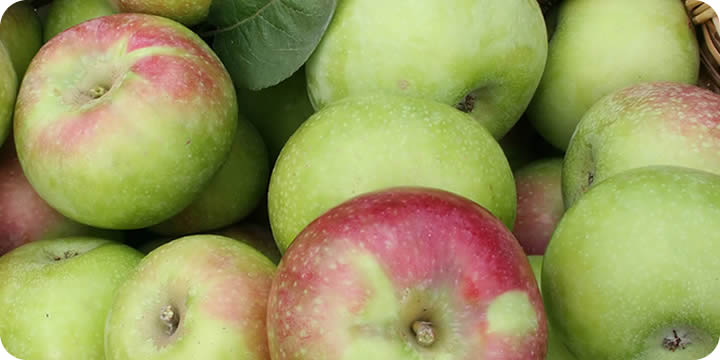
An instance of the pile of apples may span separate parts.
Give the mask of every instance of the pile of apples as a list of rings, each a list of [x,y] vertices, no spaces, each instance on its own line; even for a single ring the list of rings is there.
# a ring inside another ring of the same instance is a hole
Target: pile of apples
[[[502,0],[340,0],[313,54],[292,76],[272,87],[252,90],[239,85],[198,27],[208,15],[211,0],[55,0],[16,2],[3,14],[0,29],[0,340],[9,354],[23,360],[273,359],[278,360],[442,359],[527,360],[696,360],[713,352],[720,334],[720,190],[720,96],[697,85],[700,72],[699,41],[682,0]]]

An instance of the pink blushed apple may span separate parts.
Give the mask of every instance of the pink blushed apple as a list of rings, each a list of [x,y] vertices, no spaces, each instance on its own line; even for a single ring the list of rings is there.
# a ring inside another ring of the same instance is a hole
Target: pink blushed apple
[[[367,193],[351,199],[323,214],[303,230],[285,253],[272,284],[268,308],[268,335],[271,356],[273,360],[446,359],[525,360],[544,359],[546,348],[546,321],[541,297],[530,266],[521,248],[505,225],[484,208],[465,198],[443,190],[404,186]]]
[[[158,16],[138,14],[116,14],[87,21],[66,30],[46,43],[30,64],[18,95],[14,126],[14,133],[19,159],[28,179],[40,196],[63,215],[85,224],[112,229],[135,229],[154,225],[176,214],[192,202],[227,158],[236,130],[238,113],[235,90],[226,69],[214,53],[195,33],[178,23]]]

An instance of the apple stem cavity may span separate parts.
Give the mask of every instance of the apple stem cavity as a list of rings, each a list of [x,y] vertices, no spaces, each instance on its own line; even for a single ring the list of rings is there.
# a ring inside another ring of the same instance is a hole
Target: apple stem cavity
[[[178,314],[175,308],[171,305],[167,305],[167,306],[163,308],[160,315],[160,319],[166,328],[166,334],[169,336],[174,334],[178,327],[180,319]]]
[[[435,341],[435,332],[433,326],[431,322],[418,320],[413,322],[412,329],[416,337],[416,341],[422,346],[428,347],[433,345]]]

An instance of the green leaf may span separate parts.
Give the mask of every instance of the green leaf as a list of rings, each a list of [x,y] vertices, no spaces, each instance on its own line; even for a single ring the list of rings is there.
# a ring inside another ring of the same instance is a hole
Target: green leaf
[[[275,85],[292,75],[306,62],[319,43],[329,24],[336,7],[336,0],[213,0],[207,22],[216,28],[204,35],[213,35],[212,46],[227,68],[236,86],[257,90]]]

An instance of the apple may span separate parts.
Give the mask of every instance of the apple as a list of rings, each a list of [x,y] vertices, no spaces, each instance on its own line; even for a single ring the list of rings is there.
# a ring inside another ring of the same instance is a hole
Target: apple
[[[109,0],[53,0],[48,7],[43,29],[43,38],[46,43],[55,36],[63,31],[88,20],[94,19],[99,17],[113,14],[117,12],[113,7]]]
[[[230,225],[249,215],[258,204],[266,192],[270,172],[267,151],[259,133],[250,122],[241,118],[237,126],[236,135],[228,158],[209,183],[190,205],[178,214],[150,228],[153,232],[164,235],[184,235],[194,233],[205,232]]]
[[[629,169],[650,165],[674,165],[695,168],[720,174],[720,95],[693,85],[661,82],[634,85],[615,91],[594,104],[583,117],[568,148],[563,168],[563,193],[566,207],[572,206],[589,188],[607,178]]]
[[[522,116],[509,132],[498,141],[511,167],[514,171],[519,169],[532,162],[547,157],[562,157],[564,154],[545,141],[537,132],[528,121],[526,116]]]
[[[674,0],[638,0],[634,1],[618,0],[576,0],[560,2],[557,6],[557,24],[550,42],[546,67],[540,84],[527,111],[528,117],[544,138],[559,149],[566,149],[576,126],[585,112],[602,97],[615,90],[638,83],[654,81],[668,81],[694,84],[698,79],[699,57],[698,44],[692,24],[687,15],[683,2]]]
[[[197,25],[207,18],[212,0],[107,0],[112,2],[115,8],[123,12],[152,14],[161,16],[175,20],[187,26]]]
[[[543,73],[548,49],[546,26],[538,3],[533,0],[461,0],[450,3],[434,0],[340,0],[333,18],[319,45],[306,64],[309,98],[317,111],[331,103],[346,97],[374,93],[396,94],[431,99],[454,106],[470,114],[486,127],[496,139],[501,138],[517,121],[525,110],[535,91]]]
[[[512,232],[528,255],[543,255],[555,228],[565,210],[562,195],[561,179],[563,163],[563,158],[546,158],[531,163],[517,170],[514,174],[517,196],[517,208],[515,221]]]
[[[226,69],[214,53],[197,35],[177,22],[157,16],[140,14],[116,14],[93,19],[66,30],[44,45],[31,63],[19,92],[15,115],[14,132],[18,156],[26,176],[39,195],[62,214],[76,221],[92,226],[113,229],[135,229],[154,225],[171,217],[183,210],[199,195],[227,158],[237,129],[238,113],[235,90]]]
[[[238,102],[240,111],[260,132],[268,148],[270,161],[274,163],[287,140],[304,121],[313,114],[314,110],[307,95],[305,71],[302,69],[277,85],[256,91],[251,90],[240,87],[236,88],[238,92]]]
[[[550,360],[578,360],[575,356],[571,354],[567,348],[556,335],[552,327],[552,324],[548,323],[547,328],[548,328],[547,339],[547,354],[545,359]],[[533,272],[538,283],[538,287],[541,288],[541,280],[543,256],[541,255],[529,255],[528,259],[532,268]]]
[[[25,177],[23,173],[14,148],[14,143],[11,138],[0,149],[0,256],[21,245],[34,241],[72,236],[94,236],[116,240],[122,239],[122,233],[91,228],[68,219],[60,214],[39,197]]]
[[[0,79],[4,79],[0,83],[0,146],[4,143],[10,132],[12,126],[13,114],[18,88],[18,81],[11,58],[2,42],[0,42]]]
[[[226,237],[210,235],[195,235],[177,239],[154,250],[143,259],[134,273],[119,289],[108,317],[105,332],[106,360],[146,359],[269,359],[265,320],[268,295],[276,266],[258,251],[243,243]]]
[[[42,33],[42,25],[39,17],[30,3],[26,1],[18,1],[11,5],[2,15],[0,22],[0,40],[5,46],[12,60],[14,69],[18,79],[21,80],[31,60],[43,44]]]
[[[546,341],[546,321],[541,297],[527,258],[506,226],[485,209],[464,197],[442,190],[418,187],[395,187],[357,196],[326,212],[306,227],[286,252],[273,279],[268,308],[268,336],[271,358],[276,360],[435,359],[453,359],[522,360],[545,359]]]
[[[690,360],[702,358],[714,349],[720,336],[720,307],[717,300],[720,289],[718,278],[720,245],[720,175],[701,170],[674,166],[657,165],[633,169],[612,176],[593,187],[568,210],[558,225],[545,254],[542,273],[542,290],[548,316],[558,336],[579,359]]]
[[[139,252],[125,245],[98,238],[78,237],[69,237],[60,239],[39,241],[23,245],[0,257],[0,314],[0,337],[9,353],[22,360],[104,359],[104,331],[105,321],[117,288],[133,271],[143,256]]]
[[[306,120],[290,138],[280,154],[271,175],[268,193],[268,212],[273,234],[280,250],[284,252],[299,232],[322,213],[350,198],[362,193],[394,186],[422,186],[443,189],[467,197],[487,208],[510,228],[514,222],[516,202],[515,186],[512,173],[501,148],[486,128],[470,116],[448,105],[424,99],[391,95],[374,95],[348,98],[329,105]]]
[[[281,255],[276,245],[269,226],[264,226],[247,222],[241,222],[221,229],[214,232],[215,234],[225,236],[246,243],[259,251],[275,264],[279,263],[281,259]]]

